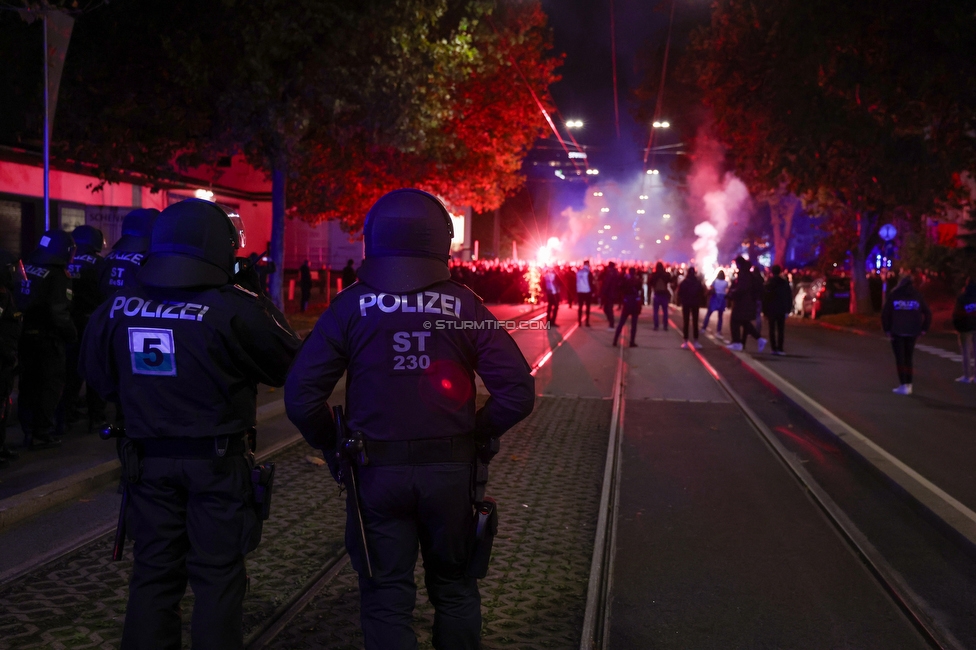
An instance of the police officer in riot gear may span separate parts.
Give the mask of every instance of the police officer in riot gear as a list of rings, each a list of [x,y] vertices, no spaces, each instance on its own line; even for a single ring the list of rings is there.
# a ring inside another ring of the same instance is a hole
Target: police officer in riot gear
[[[227,215],[217,204],[190,198],[165,209],[154,225],[148,258],[138,274],[138,286],[122,288],[93,313],[84,337],[80,364],[86,381],[105,397],[119,399],[126,413],[126,435],[120,446],[128,503],[124,524],[134,543],[134,562],[122,642],[123,649],[180,647],[181,629],[180,602],[188,581],[195,595],[191,640],[194,648],[242,648],[243,642],[242,606],[246,581],[244,558],[259,542],[262,525],[252,479],[254,464],[247,433],[255,424],[257,383],[281,386],[300,341],[279,311],[266,298],[236,282],[233,272],[239,236]]]
[[[122,235],[114,245],[111,252],[106,256],[100,279],[100,285],[104,296],[110,296],[123,287],[129,288],[135,285],[137,272],[146,258],[154,222],[160,213],[156,210],[139,208],[129,212],[123,220]]]
[[[70,234],[59,230],[52,230],[44,233],[37,248],[28,257],[25,266],[26,278],[17,289],[16,300],[23,317],[23,331],[19,345],[20,378],[18,404],[18,412],[25,437],[25,444],[31,449],[41,449],[59,446],[62,441],[54,436],[56,410],[62,394],[65,381],[66,347],[77,342],[77,331],[71,318],[72,282],[67,270],[75,252],[75,244]]]
[[[91,314],[106,298],[99,284],[105,261],[100,255],[104,245],[104,236],[99,229],[86,225],[75,227],[71,233],[76,245],[74,260],[67,267],[69,275],[72,279],[73,296],[71,310],[72,319],[80,339],[83,335]],[[58,415],[58,432],[63,433],[65,425],[76,419],[77,399],[83,383],[78,371],[79,343],[68,345],[66,352],[66,381]],[[105,425],[105,403],[95,390],[85,390],[90,432],[101,431]]]
[[[0,250],[0,467],[5,466],[9,461],[17,458],[17,454],[9,449],[6,444],[6,426],[12,410],[11,396],[18,359],[18,346],[21,333],[21,316],[14,300],[15,283],[27,280],[22,266],[15,256],[5,250]]]
[[[346,429],[359,445],[354,467],[359,493],[348,495],[346,544],[360,577],[361,619],[367,649],[416,648],[416,638],[411,626],[416,591],[414,571],[419,546],[423,556],[427,591],[436,611],[432,641],[436,648],[478,648],[481,625],[480,600],[477,581],[469,570],[474,544],[475,502],[482,499],[484,486],[475,464],[479,448],[497,448],[497,437],[528,415],[534,406],[534,380],[520,349],[471,290],[450,280],[448,265],[452,228],[449,214],[438,198],[418,190],[406,189],[388,193],[373,206],[364,221],[365,260],[359,270],[359,282],[344,290],[319,320],[296,360],[284,389],[287,414],[312,446],[323,450],[335,473],[335,424],[326,401],[342,374],[346,372]],[[474,372],[480,375],[491,396],[481,409],[476,410]],[[361,515],[366,547],[359,541]]]

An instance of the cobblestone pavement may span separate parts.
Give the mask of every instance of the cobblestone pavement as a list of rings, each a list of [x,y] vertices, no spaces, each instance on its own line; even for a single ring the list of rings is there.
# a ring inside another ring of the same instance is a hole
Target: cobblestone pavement
[[[571,648],[579,643],[610,415],[611,403],[607,400],[540,398],[534,414],[504,437],[502,452],[493,463],[489,494],[498,499],[501,522],[489,575],[482,583],[485,648]],[[118,648],[126,602],[131,567],[131,548],[122,562],[110,561],[112,539],[108,536],[0,588],[0,648]],[[311,450],[301,443],[277,455],[276,488],[272,518],[266,523],[261,546],[247,558],[251,589],[245,601],[245,632],[252,630],[306,585],[328,560],[342,549],[343,504],[327,469],[304,461]],[[274,642],[274,648],[361,648],[358,618],[358,594],[355,574],[347,565]],[[416,620],[422,647],[429,647],[433,611],[420,587]],[[190,593],[183,602],[184,620],[189,621],[193,599]]]
[[[105,537],[52,564],[37,570],[0,588],[0,648],[118,648],[125,610],[132,563],[131,541],[122,562],[111,562],[112,537]],[[251,588],[245,602],[245,633],[266,618],[306,584],[328,559],[342,548],[343,502],[327,468],[313,465],[303,459],[314,450],[299,443],[276,456],[276,480],[272,516],[265,524],[261,546],[246,559]],[[189,592],[182,604],[185,619],[184,642],[189,646],[188,627],[193,599]]]
[[[581,633],[612,404],[606,400],[539,397],[534,414],[502,439],[502,451],[492,463],[488,494],[498,501],[500,523],[488,576],[481,583],[484,648],[577,648]],[[273,648],[362,648],[356,573],[347,565],[339,574],[274,641]],[[433,611],[426,596],[418,561],[418,605],[414,615],[420,648],[429,648]]]

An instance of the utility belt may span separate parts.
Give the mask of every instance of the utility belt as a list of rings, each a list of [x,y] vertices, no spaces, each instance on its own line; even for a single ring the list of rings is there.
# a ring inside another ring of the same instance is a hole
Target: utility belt
[[[121,479],[122,499],[112,559],[121,560],[126,536],[125,516],[128,502],[128,486],[139,483],[142,476],[142,461],[147,458],[164,458],[182,460],[210,460],[214,461],[241,456],[248,457],[251,461],[250,479],[253,487],[254,506],[259,522],[269,519],[275,472],[275,463],[271,462],[258,465],[253,465],[253,453],[256,447],[256,430],[252,427],[243,433],[224,436],[197,438],[159,438],[133,439],[126,436],[124,428],[110,425],[99,434],[104,441],[115,437],[121,466]]]
[[[253,451],[250,444],[246,433],[223,436],[195,438],[153,438],[139,439],[134,441],[140,449],[140,457],[145,458],[197,459],[201,460],[240,456]]]
[[[447,463],[472,463],[477,455],[477,446],[472,436],[456,436],[454,437],[400,441],[364,440],[365,464],[372,466],[413,465]]]

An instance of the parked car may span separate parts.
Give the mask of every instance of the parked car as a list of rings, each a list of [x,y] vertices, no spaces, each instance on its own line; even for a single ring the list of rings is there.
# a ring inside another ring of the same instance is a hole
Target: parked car
[[[820,282],[812,301],[811,310],[811,318],[817,318],[823,315],[845,313],[849,311],[851,294],[850,279],[843,277],[829,277]]]

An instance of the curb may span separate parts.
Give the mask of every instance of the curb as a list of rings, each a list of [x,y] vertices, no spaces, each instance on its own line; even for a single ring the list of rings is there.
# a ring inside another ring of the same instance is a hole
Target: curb
[[[0,531],[10,527],[49,508],[71,501],[91,491],[118,480],[121,470],[119,461],[115,459],[56,481],[42,485],[19,494],[0,500]],[[284,399],[280,399],[257,408],[256,419],[259,422],[276,417],[285,413]],[[291,437],[260,454],[263,456],[279,449],[294,441]]]
[[[908,497],[934,516],[940,524],[976,550],[976,513],[906,464],[845,422],[801,390],[759,361],[743,353],[726,349],[745,366],[773,386],[816,420],[839,441],[886,480],[903,491]]]

